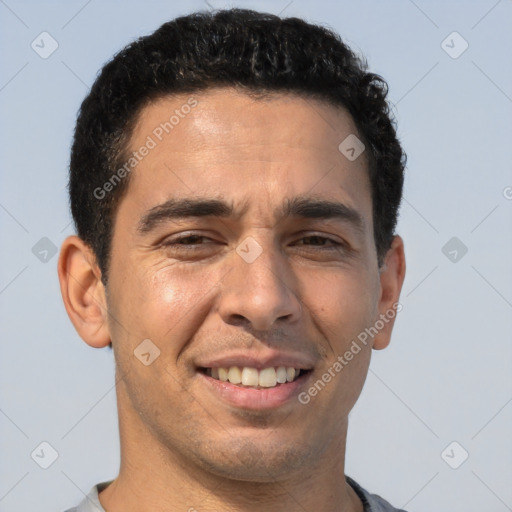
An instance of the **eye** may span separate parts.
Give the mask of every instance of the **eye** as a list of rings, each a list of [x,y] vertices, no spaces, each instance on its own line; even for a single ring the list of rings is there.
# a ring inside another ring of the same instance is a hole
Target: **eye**
[[[168,251],[170,256],[190,258],[194,257],[207,257],[218,253],[220,242],[201,233],[180,233],[161,242],[161,247]],[[337,257],[350,255],[350,247],[346,242],[337,240],[318,234],[312,234],[303,237],[291,244],[299,254],[309,257]]]
[[[341,248],[345,246],[345,244],[330,238],[318,235],[312,235],[301,238],[298,242],[305,242],[296,244],[304,247],[311,246],[324,247],[330,249],[337,249]]]
[[[346,241],[323,236],[320,234],[313,234],[303,237],[291,244],[295,252],[301,257],[314,260],[327,262],[328,261],[340,261],[353,256],[353,252],[352,248]]]
[[[201,234],[188,233],[183,235],[178,236],[166,239],[160,244],[164,247],[170,248],[173,250],[183,251],[192,250],[199,250],[205,246],[210,245],[215,242],[215,241]],[[210,241],[207,244],[206,241]]]
[[[168,241],[163,244],[166,245],[197,245],[192,242],[197,242],[197,241],[206,239],[206,237],[201,235],[193,234],[189,234],[191,235],[182,236]]]
[[[320,236],[318,235],[313,235],[302,238],[301,241],[309,241],[309,243],[305,243],[304,245],[320,245],[325,246],[327,242],[328,243],[330,244],[339,245],[339,243],[329,238]]]

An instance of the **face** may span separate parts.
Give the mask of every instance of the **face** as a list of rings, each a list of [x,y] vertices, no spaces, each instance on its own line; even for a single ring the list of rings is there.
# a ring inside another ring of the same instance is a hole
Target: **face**
[[[372,342],[362,344],[350,360],[343,357],[363,330],[373,325],[393,301],[383,289],[374,242],[371,194],[365,153],[351,162],[337,148],[346,137],[357,132],[349,113],[315,100],[277,94],[266,100],[256,100],[233,90],[219,89],[161,99],[143,109],[131,140],[130,151],[152,146],[131,173],[130,182],[115,217],[108,288],[108,327],[119,373],[118,398],[123,431],[138,428],[142,443],[156,443],[171,454],[216,474],[249,481],[275,480],[318,462],[340,443],[340,432],[346,431],[347,416],[361,392],[369,364]],[[152,347],[144,365],[136,355],[143,340],[161,351],[155,360]],[[178,110],[171,128],[163,124]]]

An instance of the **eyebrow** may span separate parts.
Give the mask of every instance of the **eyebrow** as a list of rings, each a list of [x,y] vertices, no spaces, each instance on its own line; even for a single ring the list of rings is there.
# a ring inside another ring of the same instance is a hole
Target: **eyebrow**
[[[137,232],[142,235],[146,234],[154,230],[160,224],[170,220],[179,220],[196,217],[216,217],[225,218],[234,217],[235,211],[233,204],[214,198],[173,198],[148,210],[141,218],[137,227]],[[337,220],[350,224],[359,232],[364,232],[365,223],[361,214],[356,210],[340,202],[312,197],[297,196],[291,199],[287,198],[275,215],[276,220],[291,218]],[[236,217],[240,218],[247,209],[246,205],[243,209],[237,212]]]

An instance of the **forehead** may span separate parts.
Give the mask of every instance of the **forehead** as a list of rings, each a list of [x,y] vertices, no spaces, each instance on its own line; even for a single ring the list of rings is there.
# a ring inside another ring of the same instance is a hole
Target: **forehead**
[[[199,143],[221,151],[238,146],[237,151],[242,152],[249,132],[258,135],[252,146],[244,149],[254,153],[256,146],[264,146],[265,153],[283,142],[291,148],[307,143],[307,150],[314,148],[324,150],[329,146],[333,149],[337,149],[342,137],[358,133],[351,115],[341,106],[335,106],[323,101],[302,95],[276,92],[268,93],[262,98],[254,98],[242,91],[231,88],[215,88],[197,93],[183,94],[162,97],[145,106],[139,113],[131,139],[132,147],[142,142],[150,134],[159,145],[174,145],[174,150],[193,151],[193,145]],[[177,147],[186,140],[187,146]]]
[[[311,194],[333,200],[337,199],[359,209],[364,218],[372,213],[366,157],[364,153],[354,161],[349,160],[338,147],[346,138],[358,134],[353,120],[346,110],[312,98],[291,94],[273,93],[264,99],[255,99],[242,92],[229,88],[220,88],[201,92],[162,97],[143,108],[138,117],[131,137],[129,153],[138,152],[140,159],[133,168],[127,193],[121,204],[126,203],[139,210],[148,209],[173,197],[228,197],[233,204],[251,205],[262,213],[272,205],[281,206],[283,197],[291,198]]]

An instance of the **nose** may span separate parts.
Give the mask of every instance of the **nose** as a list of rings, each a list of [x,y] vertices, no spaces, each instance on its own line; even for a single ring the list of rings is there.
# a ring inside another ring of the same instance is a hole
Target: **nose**
[[[267,331],[275,328],[286,322],[292,323],[298,320],[302,311],[301,302],[296,293],[296,279],[286,260],[277,249],[268,244],[260,243],[261,253],[257,258],[253,260],[242,257],[239,252],[233,251],[230,269],[222,280],[218,307],[220,315],[225,322],[232,325],[239,325],[246,324],[253,329],[259,331]]]

